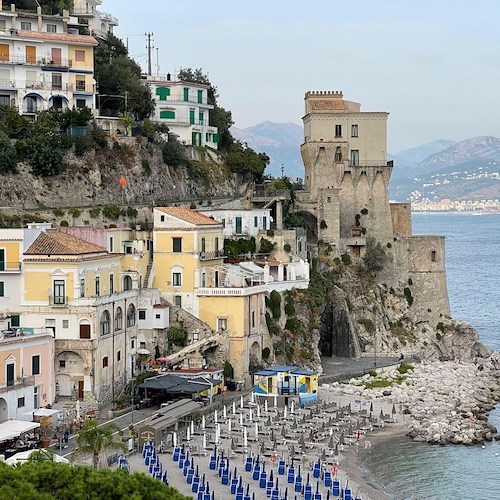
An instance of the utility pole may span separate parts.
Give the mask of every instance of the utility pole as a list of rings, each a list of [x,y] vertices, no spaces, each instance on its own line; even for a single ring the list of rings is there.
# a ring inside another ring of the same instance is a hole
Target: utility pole
[[[144,34],[147,38],[147,44],[148,64],[148,76],[152,76],[152,66],[151,55],[151,51],[153,47],[151,43],[153,34],[152,32],[148,32]]]

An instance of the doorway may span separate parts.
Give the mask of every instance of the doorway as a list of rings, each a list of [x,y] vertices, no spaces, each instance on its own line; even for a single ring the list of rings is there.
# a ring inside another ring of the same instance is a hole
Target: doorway
[[[83,400],[84,394],[84,382],[85,381],[81,380],[79,381],[78,382],[78,391],[77,395],[78,399]]]

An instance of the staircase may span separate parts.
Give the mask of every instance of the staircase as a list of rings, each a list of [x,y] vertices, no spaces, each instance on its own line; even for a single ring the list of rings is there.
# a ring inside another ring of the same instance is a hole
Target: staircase
[[[150,261],[147,267],[146,273],[145,277],[143,281],[143,288],[152,288],[152,281],[153,281],[152,277],[154,278],[153,268],[154,262]]]

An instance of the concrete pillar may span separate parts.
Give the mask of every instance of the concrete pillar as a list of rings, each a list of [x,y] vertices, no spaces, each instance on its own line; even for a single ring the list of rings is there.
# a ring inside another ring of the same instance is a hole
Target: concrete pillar
[[[194,272],[194,284],[195,288],[199,288],[200,286],[200,271],[199,269],[195,269]]]
[[[264,273],[263,275],[264,283],[268,283],[270,280],[270,268],[268,264],[266,263],[264,267]]]
[[[277,201],[276,204],[276,229],[279,230],[283,229],[283,218],[282,201]]]
[[[280,263],[278,266],[278,281],[283,281],[284,279],[284,268],[283,263]]]
[[[288,266],[288,280],[293,281],[297,280],[296,279],[296,270],[295,265],[294,263],[290,263]]]

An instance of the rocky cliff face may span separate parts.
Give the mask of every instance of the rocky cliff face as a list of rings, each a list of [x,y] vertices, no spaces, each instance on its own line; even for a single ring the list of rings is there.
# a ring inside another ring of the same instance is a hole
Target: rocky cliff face
[[[17,207],[26,209],[72,207],[103,205],[159,204],[163,201],[175,202],[176,200],[230,196],[239,196],[236,178],[223,164],[216,152],[192,148],[188,149],[191,161],[187,165],[174,167],[164,164],[160,146],[135,138],[124,137],[112,143],[105,150],[89,151],[84,156],[76,157],[72,151],[65,156],[65,167],[59,176],[43,178],[33,176],[29,165],[21,163],[18,167],[19,173],[4,175],[0,184],[0,207]],[[126,177],[127,183],[124,188],[119,184],[120,177]]]

